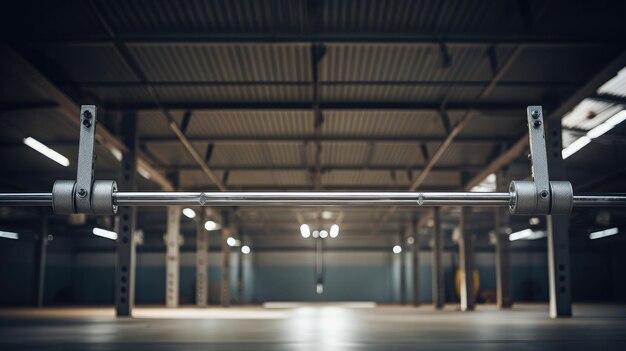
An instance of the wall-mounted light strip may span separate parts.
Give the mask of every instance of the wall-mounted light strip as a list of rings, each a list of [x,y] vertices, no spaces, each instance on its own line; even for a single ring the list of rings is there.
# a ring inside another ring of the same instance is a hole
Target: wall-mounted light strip
[[[115,240],[117,239],[118,235],[116,232],[111,231],[95,227],[97,228],[93,228],[92,233],[97,236],[103,237],[108,239]]]
[[[196,217],[196,213],[193,209],[189,208],[184,208],[182,211],[183,215],[184,215],[189,218],[192,219]]]
[[[533,240],[543,238],[547,236],[547,235],[546,231],[536,231],[529,228],[524,230],[509,234],[509,241],[524,240]]]
[[[616,126],[623,122],[626,118],[626,110],[622,110],[594,128],[588,131],[585,136],[580,137],[572,143],[567,147],[562,150],[562,158],[565,159],[571,156],[589,144],[592,140],[601,136],[612,129]]]
[[[19,239],[19,234],[14,232],[12,232],[0,231],[0,238],[12,239],[15,240]]]
[[[31,137],[28,137],[23,139],[24,144],[30,147],[63,166],[68,167],[70,163],[69,159],[35,139]]]
[[[596,239],[603,238],[609,236],[615,235],[619,233],[619,229],[617,227],[604,230],[591,233],[590,232],[589,238],[593,240]]]

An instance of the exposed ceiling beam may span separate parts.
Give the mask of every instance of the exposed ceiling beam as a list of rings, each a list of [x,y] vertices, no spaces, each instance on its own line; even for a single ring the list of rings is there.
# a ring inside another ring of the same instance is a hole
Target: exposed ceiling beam
[[[622,69],[626,66],[626,49],[618,55],[603,68],[592,77],[570,97],[557,108],[553,111],[548,111],[548,119],[559,119],[578,105],[579,102],[588,97],[596,96],[596,92],[599,87],[612,78]],[[490,163],[484,170],[469,181],[465,186],[466,191],[483,181],[489,174],[497,172],[505,165],[509,163],[521,155],[528,146],[528,135],[527,133],[522,137],[511,147]]]
[[[214,170],[247,171],[310,171],[315,167],[304,167],[300,165],[276,165],[269,168],[265,165],[233,165],[227,164],[219,165],[215,164],[210,166]],[[379,165],[365,164],[363,165],[321,165],[321,169],[322,173],[333,171],[401,171],[407,168],[401,165]],[[455,172],[459,171],[476,172],[482,170],[484,166],[476,165],[447,165],[445,166],[437,166],[432,170],[437,171],[446,171]],[[179,165],[177,166],[166,166],[158,168],[164,171],[182,171],[201,170],[197,165]],[[409,171],[418,171],[423,170],[424,166],[413,166]]]
[[[302,45],[314,42],[325,43],[350,44],[404,44],[424,46],[430,46],[438,48],[442,43],[450,47],[461,46],[522,45],[536,47],[560,47],[597,46],[603,44],[623,43],[624,37],[622,33],[593,33],[565,35],[540,35],[536,34],[514,35],[509,33],[495,34],[448,34],[444,37],[437,34],[410,34],[394,33],[390,34],[380,33],[354,34],[321,33],[303,34],[259,33],[252,34],[232,33],[209,33],[205,32],[189,33],[151,33],[119,34],[119,40],[129,45],[144,45],[157,44],[170,45],[177,44],[200,45],[230,43],[263,44],[271,44],[276,43]],[[111,42],[109,36],[80,33],[74,33],[63,36],[56,34],[50,37],[42,36],[35,38],[21,38],[21,40],[30,44],[52,44],[61,43],[86,45]]]
[[[191,136],[187,137],[190,142],[199,143],[228,144],[284,143],[305,143],[313,141],[316,136],[310,135],[295,135],[273,136],[227,135],[229,136]],[[434,143],[442,143],[446,138],[442,136],[404,136],[382,135],[323,135],[319,137],[321,142],[341,142],[390,143],[416,143],[418,144],[431,142]],[[483,136],[460,136],[455,139],[455,143],[478,143],[485,144],[509,142],[510,138],[505,137]],[[153,144],[168,144],[177,143],[179,140],[171,137],[156,137],[153,136],[140,138],[140,143]],[[50,145],[61,145],[71,143],[76,143],[76,141],[50,141]]]
[[[460,120],[450,131],[450,132],[442,144],[430,158],[425,168],[414,181],[408,191],[415,191],[425,180],[434,166],[443,156],[456,137],[462,130],[469,121],[473,112],[472,110],[468,110]],[[476,100],[474,104],[478,104],[490,94],[498,82],[512,65],[523,50],[522,47],[517,46],[503,63],[494,75],[489,85],[484,88]]]
[[[139,81],[103,81],[71,82],[57,82],[57,85],[62,86],[85,88],[142,88],[148,85],[158,88],[161,87],[169,88],[174,87],[235,87],[240,86],[251,87],[309,87],[312,81],[151,81],[147,83]],[[347,86],[401,86],[414,87],[418,86],[433,87],[454,87],[477,88],[486,86],[491,82],[487,81],[454,81],[422,80],[418,81],[402,80],[356,80],[352,81],[319,81],[318,85],[322,87]],[[496,86],[505,87],[517,87],[562,88],[579,86],[580,82],[570,81],[505,81],[503,82],[498,82]]]
[[[408,191],[416,191],[424,182],[427,178],[437,162],[441,159],[456,137],[470,120],[474,111],[470,109],[478,104],[490,94],[495,87],[497,83],[511,66],[523,50],[523,46],[517,46],[497,70],[494,74],[489,85],[485,87],[470,108],[450,131],[446,138],[433,155],[431,155],[424,169],[412,182]],[[386,223],[397,207],[393,205],[380,221],[380,227]],[[444,103],[440,106],[440,110],[447,110],[447,105],[444,98]]]
[[[192,158],[196,161],[206,175],[216,186],[221,191],[226,191],[227,189],[223,184],[219,178],[208,166],[203,160],[203,158],[187,138],[175,121],[168,108],[164,107],[160,98],[153,86],[151,86],[145,74],[128,49],[126,43],[116,34],[105,15],[99,8],[95,1],[89,1],[88,4],[94,12],[99,22],[107,34],[110,40],[112,41],[117,52],[139,80],[145,84],[146,90],[156,106],[158,107],[167,120],[170,128],[179,139]]]
[[[59,104],[56,108],[65,117],[68,124],[78,132],[80,120],[79,118],[80,108],[77,104],[66,95],[20,55],[11,48],[1,43],[0,44],[0,54],[2,58],[3,65],[10,68],[13,72],[19,72],[19,77],[24,83],[32,87],[32,92],[43,92],[50,100]],[[147,156],[142,151],[137,151],[137,167],[145,169],[151,174],[151,180],[158,184],[162,189],[170,191],[174,189],[171,183],[160,173],[156,170]],[[108,148],[114,148],[121,151],[126,151],[127,147],[120,140],[107,130],[105,126],[100,124],[96,130],[96,140]]]
[[[151,101],[141,103],[106,104],[107,111],[135,111],[158,112],[163,108],[170,110],[191,110],[195,113],[200,112],[210,112],[216,110],[235,110],[239,111],[254,110],[299,110],[311,112],[313,108],[313,104],[309,102],[287,103],[276,102],[266,103],[235,102],[231,103],[196,102],[178,103],[163,102],[160,106]],[[404,110],[437,113],[441,110],[439,103],[407,103],[385,102],[320,102],[319,110],[345,110],[358,111],[381,110]],[[466,103],[448,103],[446,108],[447,114],[462,113],[467,111],[487,115],[519,116],[520,109],[525,110],[525,104],[513,101],[511,102],[487,103],[470,104]]]

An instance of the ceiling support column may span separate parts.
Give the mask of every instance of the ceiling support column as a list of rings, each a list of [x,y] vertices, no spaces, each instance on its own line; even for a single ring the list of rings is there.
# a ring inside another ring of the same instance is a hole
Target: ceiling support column
[[[467,207],[461,207],[461,218],[459,226],[461,231],[461,235],[459,239],[460,273],[461,277],[460,282],[461,310],[464,311],[469,311],[474,310],[476,297],[475,295],[474,282],[474,271],[475,269],[473,247],[473,239],[472,234],[468,229],[468,219],[471,209]]]
[[[572,317],[572,309],[570,275],[569,240],[569,215],[546,215],[547,222],[548,252],[549,284],[550,318],[568,317]],[[566,173],[563,165],[562,154],[562,146],[561,137],[562,133],[561,120],[550,120],[547,125],[546,136],[548,142],[546,143],[551,180],[557,181],[562,180],[566,180]]]
[[[227,240],[232,234],[232,229],[230,225],[230,220],[228,210],[224,210],[222,213],[223,224],[221,236],[222,238],[222,273],[221,292],[220,299],[222,307],[229,307],[231,298],[230,287],[231,263],[231,247],[228,245]]]
[[[443,236],[441,228],[440,207],[435,207],[433,210],[433,248],[432,277],[433,281],[432,288],[433,304],[436,309],[443,309],[445,302],[445,289],[442,263],[443,245]]]
[[[412,275],[412,290],[413,294],[412,299],[412,304],[416,307],[420,305],[419,282],[419,233],[418,222],[417,218],[413,218],[411,222],[411,234],[413,239],[413,243],[411,253]]]
[[[510,249],[510,241],[503,227],[508,226],[510,214],[506,209],[498,208],[494,208],[494,230],[496,241],[495,245],[496,247],[495,260],[496,270],[496,283],[497,305],[497,309],[504,309],[511,308],[513,303],[512,297],[511,284]],[[508,185],[505,178],[501,172],[497,177],[496,183],[498,191],[508,188]]]
[[[48,240],[48,215],[45,209],[42,213],[41,231],[36,238],[35,242],[34,265],[34,269],[35,271],[33,285],[33,294],[35,306],[39,307],[43,307],[44,290],[46,263],[46,259]]]
[[[206,307],[208,302],[208,290],[209,282],[208,278],[209,244],[209,232],[204,227],[205,217],[205,213],[204,209],[201,209],[196,223],[196,305],[199,307]]]
[[[400,304],[404,306],[407,302],[407,296],[406,292],[407,288],[406,280],[406,254],[404,250],[405,247],[404,242],[404,229],[403,234],[399,236],[399,244],[402,250],[398,255],[399,259],[400,281],[399,280],[400,288]]]
[[[239,250],[236,254],[238,259],[237,262],[237,303],[241,305],[244,300],[244,269],[243,264],[244,266],[244,254]],[[243,237],[240,237],[242,244],[243,246]]]
[[[132,316],[132,311],[134,303],[135,289],[135,264],[136,248],[134,234],[136,222],[136,207],[120,207],[118,211],[119,234],[116,243],[116,257],[117,255],[115,282],[115,301],[116,315],[119,317],[124,316],[128,317]],[[121,166],[122,166],[121,177],[117,184],[120,191],[136,191],[137,147],[137,116],[133,113],[123,114],[122,126],[123,134],[123,144],[127,146],[127,149],[122,151],[122,155]]]
[[[174,308],[178,307],[179,301],[179,279],[180,257],[180,240],[181,236],[180,229],[181,206],[168,206],[167,211],[167,218],[166,247],[166,306],[169,308]]]

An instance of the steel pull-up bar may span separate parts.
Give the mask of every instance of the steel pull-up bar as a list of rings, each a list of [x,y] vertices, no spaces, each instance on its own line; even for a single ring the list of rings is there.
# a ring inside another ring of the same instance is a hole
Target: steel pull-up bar
[[[51,193],[0,193],[0,206],[52,206],[57,214],[85,213],[100,214],[115,214],[118,206],[165,206],[176,205],[199,206],[380,206],[392,205],[413,206],[508,206],[512,214],[568,214],[573,207],[626,206],[626,195],[613,195],[609,194],[574,196],[570,182],[549,180],[542,110],[540,106],[529,106],[527,111],[532,167],[532,181],[512,181],[508,192],[118,192],[115,180],[94,180],[94,151],[96,119],[96,107],[91,105],[81,106],[81,123],[77,180],[60,180],[55,182]]]
[[[389,205],[404,206],[509,206],[513,200],[515,194],[502,192],[114,192],[113,197],[113,203],[118,206],[167,206],[174,205],[197,206],[352,206],[385,206]],[[0,206],[53,206],[53,193],[0,193]],[[573,197],[573,207],[626,207],[626,195],[583,195]]]

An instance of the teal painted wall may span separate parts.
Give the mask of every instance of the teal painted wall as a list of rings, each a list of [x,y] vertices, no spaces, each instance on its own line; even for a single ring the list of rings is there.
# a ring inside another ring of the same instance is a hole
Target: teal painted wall
[[[380,303],[399,303],[399,264],[391,253],[365,252],[337,252],[327,253],[327,260],[324,294],[316,295],[313,261],[306,253],[254,253],[245,257],[245,303],[259,303],[270,301],[374,301]],[[109,305],[113,304],[114,276],[114,254],[110,253],[72,255],[66,252],[50,252],[46,266],[45,305]],[[29,305],[34,300],[32,292],[33,275],[32,242],[2,241],[4,254],[0,258],[0,277],[3,287],[0,291],[0,305],[9,306]],[[602,301],[614,299],[615,278],[611,268],[611,257],[594,253],[572,253],[572,290],[575,301]],[[512,286],[515,301],[547,301],[548,296],[546,256],[540,253],[514,253],[512,257]],[[165,280],[164,254],[150,254],[140,253],[137,260],[136,289],[136,305],[163,305]],[[184,253],[181,258],[180,283],[180,304],[195,304],[195,267],[193,253]],[[479,253],[476,260],[481,279],[481,290],[495,289],[495,272],[492,253]],[[420,253],[419,281],[421,302],[426,304],[431,302],[431,273],[429,252]],[[210,303],[218,303],[221,274],[221,255],[213,253],[210,264]],[[451,302],[457,301],[453,287],[456,255],[447,252],[444,256],[445,269],[446,299]],[[231,301],[236,302],[236,272],[237,260],[232,256]],[[407,254],[406,278],[407,298],[412,297],[411,270]]]

